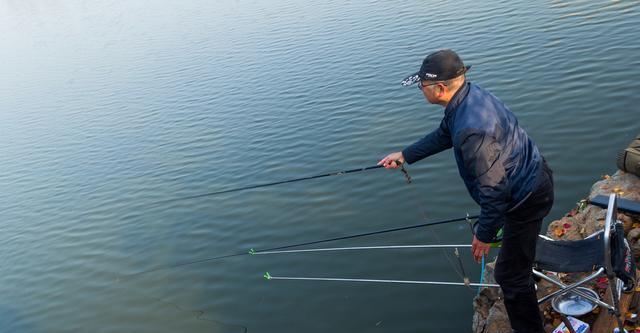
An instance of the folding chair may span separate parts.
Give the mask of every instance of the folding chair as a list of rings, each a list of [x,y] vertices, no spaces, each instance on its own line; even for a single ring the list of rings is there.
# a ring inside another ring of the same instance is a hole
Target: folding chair
[[[533,271],[534,275],[559,287],[560,289],[540,298],[537,303],[542,304],[555,296],[571,293],[586,299],[608,310],[610,314],[616,316],[619,332],[624,332],[623,323],[620,317],[619,299],[622,289],[628,291],[633,289],[636,283],[635,270],[635,263],[633,254],[625,238],[622,223],[617,220],[617,198],[616,194],[610,194],[608,202],[604,229],[597,232],[582,240],[574,241],[556,241],[543,235],[539,237],[536,249],[536,256]],[[602,276],[607,277],[611,294],[611,305],[584,291],[577,288]],[[544,272],[569,273],[591,273],[573,284],[565,284],[553,276],[549,276]]]

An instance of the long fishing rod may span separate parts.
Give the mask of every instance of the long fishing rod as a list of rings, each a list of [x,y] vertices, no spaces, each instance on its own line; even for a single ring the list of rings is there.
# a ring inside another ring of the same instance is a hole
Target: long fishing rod
[[[472,246],[471,244],[437,244],[433,245],[397,245],[375,246],[342,247],[326,248],[303,249],[299,250],[264,251],[257,251],[253,249],[249,250],[249,254],[256,255],[286,254],[297,253],[327,252],[338,251],[365,250],[400,249],[428,249],[451,248],[468,248]]]
[[[406,249],[438,249],[453,248],[462,272],[463,282],[418,281],[396,280],[364,279],[343,278],[329,277],[277,277],[271,276],[267,271],[264,275],[265,279],[270,280],[294,280],[317,281],[361,282],[395,283],[412,284],[447,285],[474,287],[482,288],[483,287],[496,287],[497,285],[484,283],[482,275],[479,283],[471,283],[465,272],[463,263],[460,257],[458,248],[471,248],[472,244],[421,244],[419,245],[395,245],[373,246],[339,247],[292,250],[266,251],[260,251],[250,250],[248,254],[255,255],[290,254],[299,253],[329,252],[340,251],[371,250]]]
[[[346,278],[326,277],[299,277],[277,276],[273,276],[266,272],[263,277],[267,280],[288,280],[311,281],[326,281],[349,282],[360,282],[383,283],[408,284],[442,285],[476,287],[500,287],[496,284],[478,283],[454,282],[428,281],[414,280],[397,280],[375,279]]]
[[[155,204],[162,204],[177,201],[187,200],[223,194],[247,190],[260,188],[284,184],[333,176],[337,176],[347,174],[360,172],[382,168],[385,166],[381,165],[375,165],[366,167],[353,169],[334,172],[317,175],[298,178],[279,181],[267,183],[252,185],[205,193],[189,196],[171,199],[155,202]],[[397,163],[401,165],[401,169],[406,179],[407,183],[411,183],[411,178],[403,165],[398,162]]]
[[[464,283],[463,284],[468,287],[479,286],[483,286],[482,276],[481,279],[480,284],[471,283],[465,272],[461,257],[460,257],[458,248],[472,248],[471,244],[435,244],[422,245],[397,245],[375,246],[342,247],[293,250],[269,251],[261,251],[259,252],[251,249],[249,254],[256,255],[289,254],[296,253],[330,252],[337,251],[371,250],[405,249],[438,249],[453,248],[458,261],[459,266],[461,270]],[[297,278],[286,278],[290,280],[312,280],[319,281],[318,278]],[[332,281],[356,281],[352,279],[331,278]],[[423,284],[438,284],[435,282],[428,282],[422,281]],[[457,283],[444,282],[439,284],[452,284],[458,285]],[[265,278],[270,279],[271,277],[267,271]],[[387,281],[375,281],[378,282],[389,282]],[[326,278],[321,278],[321,280],[326,280]]]
[[[462,221],[469,221],[473,219],[477,219],[480,215],[469,216],[468,213],[465,217],[443,220],[432,222],[402,227],[393,228],[375,231],[344,236],[307,242],[293,244],[280,246],[257,250],[251,250],[244,252],[235,253],[202,259],[179,263],[171,265],[161,266],[125,276],[123,279],[129,279],[154,272],[207,262],[234,257],[254,254],[260,252],[274,251],[303,246],[356,238],[374,235],[394,232],[438,225]]]

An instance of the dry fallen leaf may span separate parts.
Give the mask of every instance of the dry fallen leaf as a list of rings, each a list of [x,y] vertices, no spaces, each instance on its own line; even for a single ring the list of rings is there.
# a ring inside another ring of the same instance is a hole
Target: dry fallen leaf
[[[565,230],[562,228],[556,228],[554,231],[554,233],[556,237],[560,237],[565,234]]]

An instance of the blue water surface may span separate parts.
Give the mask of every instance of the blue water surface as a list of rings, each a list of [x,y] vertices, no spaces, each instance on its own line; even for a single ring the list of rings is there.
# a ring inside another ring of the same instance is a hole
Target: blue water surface
[[[130,278],[138,272],[233,253],[452,218],[479,211],[459,179],[451,150],[408,167],[414,183],[407,185],[399,172],[377,170],[191,200],[156,202],[235,187],[373,165],[386,154],[405,147],[438,125],[443,109],[428,104],[417,89],[400,87],[400,80],[417,70],[424,55],[439,48],[454,48],[472,68],[468,77],[506,101],[555,171],[556,201],[547,223],[570,210],[602,175],[615,172],[615,155],[640,131],[638,109],[640,102],[640,9],[637,1],[296,1],[198,0],[176,1],[5,1],[0,1],[0,165],[0,327],[6,332],[409,332],[470,331],[475,291],[462,287],[359,283],[266,281],[261,278],[265,270],[276,276],[342,277],[416,280],[461,281],[458,263],[450,250],[401,250],[235,257],[156,271]],[[469,226],[459,223],[324,244],[330,246],[403,244],[470,243]],[[466,273],[477,282],[481,267],[461,248]]]

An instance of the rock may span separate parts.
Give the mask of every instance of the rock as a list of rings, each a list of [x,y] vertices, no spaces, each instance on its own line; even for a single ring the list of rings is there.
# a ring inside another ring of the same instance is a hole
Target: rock
[[[477,333],[510,333],[512,332],[511,328],[503,301],[499,298],[492,300],[495,295],[489,290],[497,288],[484,288],[481,292],[474,300],[474,306],[476,309],[473,319],[472,332]]]
[[[482,288],[476,297],[474,297],[473,304],[476,315],[479,315],[478,321],[484,322],[488,316],[490,308],[492,307],[495,302],[500,296],[500,290],[497,288]],[[485,265],[485,268],[483,280],[487,283],[496,283],[493,275],[495,264],[495,262],[492,262]],[[474,316],[474,327],[476,320],[476,316]],[[476,332],[475,328],[473,332]]]
[[[479,332],[486,333],[511,333],[512,331],[508,318],[504,304],[502,300],[498,300],[493,306],[490,311],[483,330]]]
[[[592,186],[589,197],[590,199],[598,195],[608,195],[614,192],[618,193],[620,197],[636,201],[640,201],[640,177],[622,171],[618,171],[611,176],[605,176],[604,179],[597,182]]]
[[[633,218],[629,215],[623,214],[618,214],[618,220],[620,220],[623,224],[623,226],[625,234],[629,233],[633,228],[633,224],[638,222],[639,220]]]
[[[583,234],[584,228],[584,220],[577,215],[573,216],[566,216],[559,220],[551,222],[549,226],[547,231],[547,235],[552,238],[558,240],[560,239],[565,240],[579,240],[584,238]]]
[[[488,316],[489,311],[496,301],[500,299],[501,295],[499,288],[483,288],[478,295],[474,298],[473,302],[475,311],[480,315],[480,319],[485,321]]]
[[[632,249],[637,261],[639,254],[640,256],[640,228],[635,228],[630,231],[627,236],[631,249]]]
[[[602,229],[603,228],[606,215],[606,210],[594,205],[588,205],[583,212],[584,220],[584,238]]]
[[[482,288],[479,294],[475,297],[473,302],[475,312],[473,317],[472,332],[477,333],[503,332],[510,333],[511,329],[503,302],[501,299],[502,295],[500,288]],[[487,283],[495,284],[494,273],[495,261],[485,265],[484,281]]]
[[[495,265],[495,260],[492,262],[490,262],[485,265],[484,275],[483,279],[486,283],[491,284],[495,284],[496,282],[494,277]],[[485,288],[483,289],[497,290],[499,289],[491,288]]]
[[[608,195],[611,193],[617,193],[621,199],[622,198],[640,202],[640,177],[622,171],[618,171],[613,176],[605,176],[605,179],[597,182],[592,186],[590,195],[589,196],[590,199],[598,195]],[[623,222],[625,233],[630,232],[633,227],[634,223],[640,223],[640,215],[636,214],[626,214],[618,213],[618,219]],[[603,209],[590,206],[592,210],[597,209],[598,213],[597,220],[603,223],[605,217],[606,211]]]

